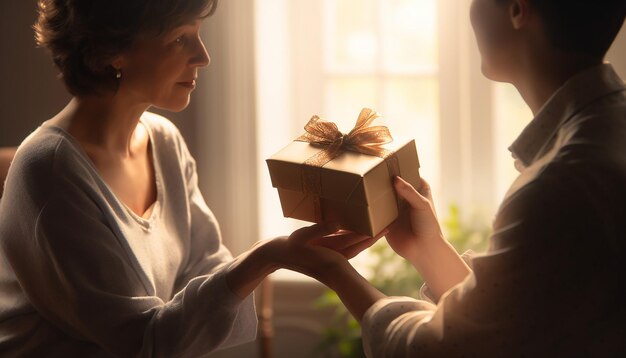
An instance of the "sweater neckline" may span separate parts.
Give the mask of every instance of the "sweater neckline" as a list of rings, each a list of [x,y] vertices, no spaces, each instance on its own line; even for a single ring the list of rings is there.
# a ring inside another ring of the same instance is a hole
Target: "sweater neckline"
[[[64,129],[56,125],[44,123],[39,128],[49,129],[58,133],[64,137],[70,143],[72,147],[86,162],[93,173],[95,178],[99,181],[108,192],[107,194],[114,199],[115,203],[126,211],[131,218],[146,230],[150,230],[154,225],[161,213],[163,198],[163,189],[161,177],[161,167],[158,159],[156,145],[152,128],[141,118],[140,121],[147,130],[150,142],[152,159],[154,168],[154,176],[156,191],[156,199],[145,212],[151,211],[148,216],[144,217],[136,213],[131,209],[121,200],[117,196],[111,188],[102,177],[91,159],[87,154],[78,140],[72,135]]]

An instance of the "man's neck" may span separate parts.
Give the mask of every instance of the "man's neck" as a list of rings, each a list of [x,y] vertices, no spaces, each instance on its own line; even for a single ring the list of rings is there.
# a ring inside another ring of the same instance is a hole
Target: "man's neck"
[[[558,89],[564,85],[569,79],[578,73],[592,67],[602,64],[602,59],[563,53],[554,53],[540,57],[529,57],[513,83],[518,90],[525,101],[535,115]]]

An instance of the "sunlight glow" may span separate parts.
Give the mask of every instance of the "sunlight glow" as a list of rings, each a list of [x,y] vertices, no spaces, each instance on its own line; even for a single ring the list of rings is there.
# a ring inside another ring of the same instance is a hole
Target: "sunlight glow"
[[[347,45],[347,52],[351,60],[357,60],[361,58],[371,58],[375,56],[377,51],[377,43],[375,37],[368,33],[353,33],[348,36],[346,41]]]
[[[439,167],[438,98],[439,88],[437,74],[438,61],[436,0],[326,0],[318,2],[299,0],[269,0],[256,7],[256,31],[259,119],[258,133],[259,187],[260,232],[264,238],[287,234],[306,223],[283,217],[276,190],[272,187],[264,160],[302,133],[302,127],[311,115],[317,114],[326,120],[336,122],[342,131],[350,131],[362,107],[369,107],[379,112],[396,137],[415,138],[422,164],[422,171],[429,179],[433,188],[437,187]]]

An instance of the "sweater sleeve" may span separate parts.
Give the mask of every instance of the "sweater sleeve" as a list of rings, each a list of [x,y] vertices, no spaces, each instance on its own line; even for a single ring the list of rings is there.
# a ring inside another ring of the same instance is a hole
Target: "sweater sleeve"
[[[190,222],[190,251],[187,263],[177,279],[177,289],[181,288],[188,282],[198,276],[210,274],[216,270],[227,271],[232,258],[231,253],[223,243],[218,221],[206,203],[198,185],[198,178],[196,164],[182,137],[177,133],[180,152],[180,160],[186,183]],[[240,344],[254,340],[257,332],[257,317],[254,302],[254,293],[244,299],[238,310],[238,314],[234,322],[235,328],[229,334],[221,346],[223,348]],[[222,284],[223,289],[230,295],[235,296],[227,285],[224,277]]]

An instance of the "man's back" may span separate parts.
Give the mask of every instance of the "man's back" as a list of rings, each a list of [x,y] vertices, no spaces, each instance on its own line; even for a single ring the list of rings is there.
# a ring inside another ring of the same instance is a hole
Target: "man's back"
[[[626,294],[626,264],[622,254],[626,246],[626,86],[609,65],[603,65],[578,73],[555,93],[511,147],[520,175],[513,184],[496,217],[489,251],[472,259],[472,273],[461,283],[443,295],[429,320],[424,318],[427,311],[412,299],[395,299],[379,302],[367,313],[363,323],[366,348],[371,346],[373,356],[522,356],[533,357],[556,356],[626,356],[626,305],[623,298]]]

